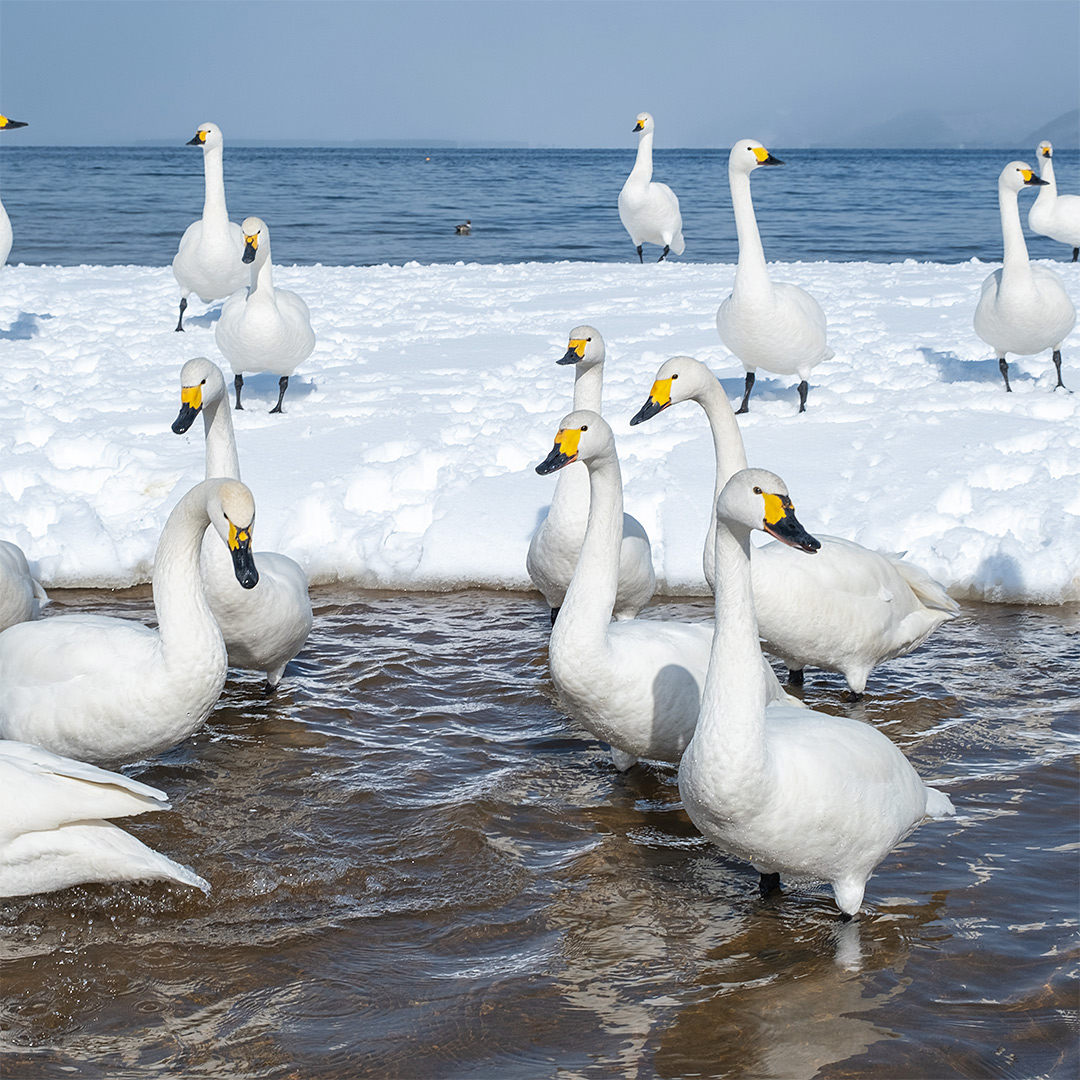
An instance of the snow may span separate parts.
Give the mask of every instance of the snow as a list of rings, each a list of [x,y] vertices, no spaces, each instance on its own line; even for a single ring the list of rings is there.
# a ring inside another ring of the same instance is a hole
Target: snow
[[[559,365],[571,327],[591,322],[607,341],[604,413],[618,437],[627,508],[651,534],[660,592],[704,595],[701,554],[712,487],[712,446],[703,412],[686,402],[633,429],[628,421],[646,399],[656,369],[671,355],[690,354],[710,365],[734,402],[742,395],[743,370],[715,334],[715,309],[732,288],[733,265],[566,263],[275,267],[275,283],[306,298],[318,338],[315,351],[290,382],[282,415],[268,415],[278,393],[276,376],[245,376],[244,411],[234,413],[242,472],[259,505],[255,549],[278,550],[300,561],[314,584],[336,582],[395,590],[447,590],[467,587],[530,588],[524,562],[529,538],[550,499],[555,480],[535,473],[572,401],[573,370]],[[1006,394],[996,360],[971,327],[980,285],[994,265],[909,263],[773,263],[773,277],[807,288],[826,311],[834,359],[814,369],[806,415],[797,415],[796,382],[759,370],[749,415],[740,418],[750,462],[782,474],[806,528],[908,556],[962,599],[1049,604],[1080,600],[1080,394],[1055,390],[1050,354],[1010,360],[1014,393]],[[21,546],[46,587],[122,587],[149,580],[157,537],[172,506],[204,475],[202,424],[177,437],[169,429],[179,410],[179,371],[185,360],[202,354],[224,365],[212,333],[221,304],[190,303],[184,334],[174,333],[179,293],[168,267],[34,267],[0,268],[0,536]],[[1065,384],[1080,390],[1080,331],[1074,330],[1063,347]],[[1080,304],[1080,267],[1054,262],[1075,303]]]

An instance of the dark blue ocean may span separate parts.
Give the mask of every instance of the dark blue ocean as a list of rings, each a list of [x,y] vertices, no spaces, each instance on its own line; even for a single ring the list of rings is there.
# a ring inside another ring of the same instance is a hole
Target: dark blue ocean
[[[463,262],[627,261],[637,257],[617,215],[616,197],[633,163],[635,148],[612,150],[521,149],[277,148],[233,147],[225,144],[226,194],[232,220],[258,214],[272,229],[274,260],[281,264],[354,265]],[[995,181],[1003,165],[1016,157],[1035,165],[1034,149],[948,151],[771,149],[786,166],[757,172],[753,180],[754,199],[767,256],[772,261],[996,261],[1002,256]],[[10,263],[77,265],[168,265],[185,227],[201,214],[203,191],[202,155],[195,147],[20,147],[13,136],[0,148],[0,189],[15,231]],[[680,197],[686,242],[685,262],[734,262],[737,251],[727,184],[727,150],[656,150],[654,178],[669,183]],[[1080,191],[1080,151],[1057,150],[1054,164],[1060,192]],[[1032,257],[1069,258],[1065,245],[1029,233]],[[471,218],[473,233],[457,237],[454,225]],[[1026,213],[1034,194],[1021,193],[1026,231]]]

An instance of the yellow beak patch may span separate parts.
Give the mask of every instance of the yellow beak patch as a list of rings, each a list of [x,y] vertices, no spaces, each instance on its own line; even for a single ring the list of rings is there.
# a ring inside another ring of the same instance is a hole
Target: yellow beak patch
[[[763,147],[759,147],[752,148],[754,154],[759,163],[764,163],[770,156],[769,151]]]
[[[671,388],[673,380],[672,378],[655,381],[650,392],[650,398],[657,406],[666,406],[670,404],[671,400]]]
[[[239,549],[241,545],[245,543],[250,544],[251,540],[251,529],[242,529],[238,530],[234,524],[230,522],[229,536],[228,545],[231,551],[235,551]]]
[[[587,342],[585,339],[571,339],[568,343],[568,351],[575,352],[579,359],[583,358]]]
[[[202,386],[199,384],[194,386],[181,388],[181,402],[196,411],[200,410],[202,405]]]
[[[790,501],[776,494],[764,493],[763,498],[765,505],[765,522],[770,525],[775,525],[786,517],[789,509],[793,512],[793,507]]]
[[[575,458],[578,452],[581,433],[581,429],[560,429],[555,438],[555,445],[562,454],[569,458]]]
[[[258,233],[250,235],[245,235],[245,243],[252,248],[253,251],[257,251],[258,245]]]

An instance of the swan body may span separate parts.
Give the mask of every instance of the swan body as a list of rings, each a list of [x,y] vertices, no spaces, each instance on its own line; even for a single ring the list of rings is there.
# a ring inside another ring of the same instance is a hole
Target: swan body
[[[1032,355],[1050,347],[1057,375],[1057,386],[1064,387],[1061,376],[1061,344],[1076,323],[1075,308],[1056,271],[1030,262],[1019,215],[1018,194],[1023,187],[1045,185],[1025,162],[1014,161],[1006,165],[999,176],[998,195],[1004,246],[1003,265],[984,280],[973,320],[976,333],[995,350],[1007,391],[1011,391],[1008,375],[1007,354]]]
[[[203,585],[207,600],[224,637],[230,666],[266,672],[268,690],[277,687],[287,663],[301,650],[310,633],[313,620],[306,573],[294,560],[274,552],[256,552],[255,558],[259,571],[258,588],[246,589],[237,581],[228,551],[207,531],[202,544],[201,564]],[[201,411],[204,423],[206,450],[206,477],[241,479],[234,430],[221,368],[206,358],[189,359],[181,371],[181,409],[171,429],[178,434],[186,432]]]
[[[27,743],[0,740],[0,897],[20,896],[59,890],[77,884],[123,880],[169,880],[210,892],[208,883],[192,871],[155,851],[107,820],[170,808],[165,793],[120,774],[57,755]]]
[[[240,396],[244,372],[270,372],[279,375],[279,399],[271,413],[279,413],[289,377],[298,365],[311,354],[315,345],[315,335],[311,326],[309,309],[304,300],[294,292],[273,288],[269,229],[258,217],[249,217],[241,224],[245,245],[242,261],[250,266],[250,284],[246,291],[237,291],[226,300],[215,331],[217,345],[235,373],[236,408],[241,409]]]
[[[205,192],[203,215],[185,230],[172,264],[174,276],[182,291],[177,331],[183,331],[183,319],[188,297],[194,291],[205,303],[227,297],[247,283],[248,274],[243,264],[244,240],[240,227],[228,219],[223,172],[223,136],[216,123],[203,123],[187,145],[202,146],[204,162]]]
[[[215,479],[198,484],[181,499],[168,518],[158,543],[152,579],[157,631],[133,621],[78,613],[15,625],[0,634],[0,737],[38,744],[47,750],[99,764],[114,764],[142,759],[174,746],[199,729],[216,704],[226,677],[226,648],[204,596],[199,574],[199,554],[204,531],[211,524],[232,553],[237,577],[246,587],[254,587],[259,578],[250,553],[254,503],[249,490],[237,480]]]
[[[589,476],[585,464],[574,464],[559,472],[548,514],[533,533],[527,555],[526,567],[532,581],[543,594],[551,609],[554,622],[575,569],[583,540],[589,511]],[[632,619],[647,605],[655,589],[655,576],[649,539],[643,525],[625,512],[622,516],[622,537],[619,550],[618,585],[613,611],[615,620]],[[603,337],[593,326],[581,325],[571,330],[567,351],[557,363],[575,365],[574,409],[601,412],[603,366],[606,353]]]
[[[881,663],[913,651],[941,624],[956,617],[960,606],[924,570],[902,560],[838,537],[818,536],[822,546],[811,560],[780,541],[752,548],[751,571],[759,630],[765,651],[782,659],[797,682],[804,667],[811,666],[842,673],[853,695],[862,695],[871,671]],[[697,401],[708,418],[713,438],[716,466],[712,507],[730,476],[747,466],[743,441],[732,408],[717,378],[698,360],[683,355],[666,361],[658,370],[648,401],[630,422],[636,425],[680,401]],[[716,520],[712,514],[703,552],[704,572],[710,587],[714,587]]]
[[[678,198],[668,185],[652,180],[653,160],[654,119],[650,114],[644,112],[637,115],[634,131],[639,134],[637,154],[634,166],[617,197],[620,218],[637,250],[639,261],[643,261],[642,243],[647,242],[663,246],[660,262],[671,252],[681,256],[685,248],[682,232],[682,221]]]
[[[0,266],[5,265],[13,243],[13,233],[10,218],[0,201]],[[0,115],[0,130],[11,130],[28,126],[26,122],[16,121],[4,116]]]
[[[1080,257],[1080,195],[1068,194],[1058,194],[1052,160],[1052,145],[1048,140],[1039,143],[1036,151],[1040,168],[1040,176],[1044,183],[1029,211],[1028,223],[1032,231],[1068,245],[1072,248],[1072,261],[1077,262]]]
[[[728,173],[739,247],[738,263],[731,295],[720,305],[715,322],[723,344],[740,360],[746,370],[745,391],[738,413],[746,413],[757,367],[774,373],[799,376],[800,412],[804,412],[811,369],[835,355],[826,343],[826,320],[820,305],[808,293],[794,285],[770,280],[751,198],[750,173],[761,166],[784,164],[754,140],[740,140],[730,151]]]
[[[922,821],[947,817],[955,812],[946,794],[925,784],[898,748],[880,731],[861,721],[779,706],[766,708],[750,574],[750,531],[759,528],[810,553],[815,542],[798,524],[783,480],[766,470],[752,469],[736,473],[725,486],[717,503],[716,612],[713,648],[696,730],[679,766],[679,789],[687,814],[704,835],[727,853],[752,863],[760,873],[794,880],[830,882],[839,909],[848,919],[860,909],[868,876],[889,852]]]
[[[46,592],[37,580],[33,578],[24,554],[17,545],[0,540],[0,631],[18,623],[30,621],[38,617],[42,608],[49,602]]]
[[[612,431],[597,413],[580,409],[563,417],[552,451],[536,471],[545,475],[580,460],[586,464],[590,483],[590,501],[586,533],[577,565],[549,642],[549,663],[553,683],[566,710],[594,735],[611,745],[615,766],[624,771],[640,757],[677,763],[693,732],[713,638],[711,625],[670,620],[637,619],[610,621],[616,592],[622,509],[621,477]],[[770,700],[792,701],[784,693],[759,649],[757,659]]]

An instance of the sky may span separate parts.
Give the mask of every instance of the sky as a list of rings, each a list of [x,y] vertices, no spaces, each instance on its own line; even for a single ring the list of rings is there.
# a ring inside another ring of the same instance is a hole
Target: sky
[[[20,134],[21,145],[119,144],[174,139],[205,119],[217,122],[231,139],[314,142],[435,139],[466,144],[518,143],[535,146],[618,147],[628,145],[635,115],[645,109],[657,118],[657,146],[726,146],[747,132],[776,146],[851,145],[868,129],[914,111],[928,125],[939,115],[961,133],[1013,143],[1079,104],[1076,56],[1080,43],[1080,5],[1073,0],[596,0],[164,0],[0,0],[0,112],[32,125]]]

